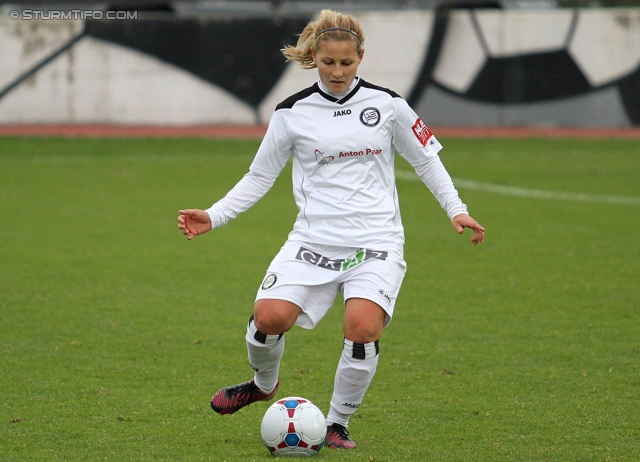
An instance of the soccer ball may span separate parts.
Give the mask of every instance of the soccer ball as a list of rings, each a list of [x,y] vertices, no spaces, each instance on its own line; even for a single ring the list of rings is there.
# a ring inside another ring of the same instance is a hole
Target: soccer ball
[[[317,406],[307,399],[299,397],[287,397],[277,401],[270,406],[263,417],[261,427],[261,435],[264,443],[273,456],[287,456],[308,457],[316,455],[323,446],[326,433],[326,421],[323,413]]]

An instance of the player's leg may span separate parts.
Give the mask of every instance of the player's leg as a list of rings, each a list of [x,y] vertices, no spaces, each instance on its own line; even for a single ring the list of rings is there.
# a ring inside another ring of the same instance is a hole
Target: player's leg
[[[329,425],[326,442],[328,447],[339,448],[352,448],[357,445],[349,438],[347,428],[349,420],[359,407],[375,373],[378,364],[379,340],[383,329],[391,322],[395,304],[406,270],[406,264],[401,253],[396,251],[382,252],[371,252],[372,258],[353,268],[346,274],[341,287],[341,291],[345,304],[344,331],[344,342],[340,360],[336,372],[333,394],[327,419]]]
[[[287,241],[273,260],[257,293],[254,311],[247,328],[246,340],[250,364],[256,372],[254,377],[251,381],[221,390],[213,397],[212,406],[215,411],[221,413],[232,413],[252,402],[273,398],[277,389],[279,367],[284,349],[284,333],[291,329],[294,324],[311,330],[318,323],[334,303],[339,284],[337,280],[340,272],[317,265],[308,260],[322,257],[319,253],[309,250],[296,241]],[[301,255],[308,255],[313,256],[305,259]]]
[[[293,303],[288,301],[275,299],[260,299],[255,304],[254,313],[251,317],[247,326],[246,341],[250,363],[255,372],[254,378],[246,382],[219,390],[211,400],[212,409],[221,414],[230,414],[254,402],[271,399],[277,391],[279,367],[284,350],[284,333],[291,329],[301,311],[299,307]]]
[[[328,432],[325,440],[328,447],[333,448],[353,448],[357,445],[349,438],[347,429],[349,418],[358,409],[373,378],[378,364],[378,341],[381,335],[387,314],[377,303],[366,299],[358,298],[350,298],[345,302],[344,331],[344,344],[334,381],[334,389],[331,401],[329,414],[327,418]]]
[[[250,365],[255,370],[254,382],[259,389],[268,394],[272,394],[273,390],[277,387],[280,362],[283,355],[285,342],[284,333],[291,329],[302,311],[298,306],[291,302],[285,300],[269,299],[261,299],[256,301],[253,315],[250,320],[247,331],[246,340]]]

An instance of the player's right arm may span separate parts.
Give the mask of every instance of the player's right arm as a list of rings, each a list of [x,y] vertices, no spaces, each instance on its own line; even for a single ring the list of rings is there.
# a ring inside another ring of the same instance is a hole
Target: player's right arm
[[[271,188],[291,155],[291,146],[287,131],[287,120],[288,112],[282,111],[276,111],[270,122],[268,129],[248,172],[224,197],[208,209],[204,210],[194,209],[187,209],[179,211],[178,226],[189,240],[214,228],[224,225],[230,220],[248,209],[264,196]]]
[[[192,209],[179,210],[178,226],[190,241],[194,237],[226,224],[228,221],[252,206],[269,191],[276,179],[249,172],[229,191],[225,197],[206,210]]]

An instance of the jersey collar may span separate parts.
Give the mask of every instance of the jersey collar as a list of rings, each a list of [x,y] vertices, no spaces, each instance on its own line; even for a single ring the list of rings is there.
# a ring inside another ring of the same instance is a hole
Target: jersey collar
[[[345,92],[340,94],[336,94],[332,92],[319,80],[317,83],[320,95],[329,101],[334,102],[341,105],[345,103],[353,97],[358,91],[362,84],[362,79],[357,76],[356,77],[350,86]]]

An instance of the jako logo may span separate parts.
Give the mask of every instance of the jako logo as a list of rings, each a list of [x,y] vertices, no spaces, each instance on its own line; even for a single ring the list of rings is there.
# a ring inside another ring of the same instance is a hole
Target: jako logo
[[[381,289],[379,289],[379,293],[390,303],[391,303],[391,297],[387,294]]]
[[[333,117],[345,116],[346,115],[351,115],[351,113],[352,113],[350,109],[345,109],[347,110],[342,110],[334,111],[334,113]]]
[[[354,404],[345,402],[344,404],[343,402],[343,406],[348,407],[354,409],[358,409],[360,406],[360,404]]]

